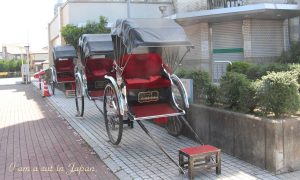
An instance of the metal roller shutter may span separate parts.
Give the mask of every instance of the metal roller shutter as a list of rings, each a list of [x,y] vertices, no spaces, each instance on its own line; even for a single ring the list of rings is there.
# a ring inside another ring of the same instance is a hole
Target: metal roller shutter
[[[279,20],[253,20],[251,25],[252,32],[251,30],[252,46],[252,57],[273,57],[280,56],[281,53],[283,49],[283,21]]]
[[[216,61],[240,61],[244,59],[243,46],[242,24],[242,21],[235,21],[231,22],[217,23],[212,24],[212,40],[213,56],[213,60]]]
[[[231,22],[213,23],[212,26],[212,53],[213,67],[212,71],[213,81],[215,83],[219,83],[219,81],[222,76],[226,72],[226,68],[228,64],[228,63],[223,61],[240,61],[244,60],[243,38],[242,29],[242,21],[233,21]]]

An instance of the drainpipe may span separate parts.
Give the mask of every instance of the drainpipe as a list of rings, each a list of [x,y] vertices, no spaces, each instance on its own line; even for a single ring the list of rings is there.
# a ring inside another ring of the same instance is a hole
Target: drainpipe
[[[290,28],[291,30],[290,25],[291,25],[290,18],[288,18],[287,21],[288,21],[288,25],[287,30],[288,28],[287,32],[288,30],[288,50],[290,48],[291,44],[291,33]]]
[[[127,0],[127,18],[130,18],[131,16],[130,12],[131,0]]]

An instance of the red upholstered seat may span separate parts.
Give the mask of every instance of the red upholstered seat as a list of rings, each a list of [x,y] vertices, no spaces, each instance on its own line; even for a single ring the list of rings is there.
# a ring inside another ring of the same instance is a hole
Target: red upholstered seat
[[[113,62],[111,59],[103,58],[98,58],[96,59],[87,59],[86,62],[86,72],[88,79],[91,78],[95,77],[98,78],[104,78],[105,75],[110,75],[113,66]]]
[[[74,70],[74,65],[72,60],[70,59],[66,60],[56,60],[55,62],[55,66],[56,70],[58,73],[61,72],[73,72]]]
[[[127,88],[132,89],[152,88],[158,88],[169,87],[170,85],[170,81],[167,79],[163,77],[159,76],[150,76],[150,77],[146,79],[142,78],[131,78],[125,79],[126,85],[127,83]]]
[[[169,80],[163,76],[162,75],[162,70],[163,70],[161,57],[157,54],[151,53],[147,54],[131,54],[125,55],[122,59],[123,65],[126,64],[125,68],[123,72],[123,77],[125,80],[128,89],[132,89],[153,88],[160,88],[169,87],[171,84],[170,80]]]
[[[72,76],[67,76],[63,77],[57,77],[57,81],[60,82],[66,82],[75,81],[75,78]]]
[[[98,70],[93,70],[92,73],[94,76],[99,77],[104,77],[108,72],[106,70],[102,69]]]
[[[199,154],[213,152],[218,151],[219,149],[213,146],[207,145],[201,145],[203,146],[198,146],[186,148],[179,150],[189,155]]]

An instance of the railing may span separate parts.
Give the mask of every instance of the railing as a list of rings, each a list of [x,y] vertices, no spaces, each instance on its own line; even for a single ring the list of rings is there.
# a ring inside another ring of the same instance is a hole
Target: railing
[[[131,3],[141,2],[148,3],[171,3],[174,1],[170,0],[130,0]],[[89,0],[91,1],[106,2],[126,2],[129,0]],[[81,1],[83,0],[69,0],[69,2],[70,2],[74,1],[72,2]]]
[[[232,64],[231,61],[214,61],[213,64],[212,76],[213,78],[213,83],[218,84],[219,84],[220,80],[223,75],[225,75],[225,74],[227,70],[227,66]]]
[[[209,9],[216,9],[221,8],[236,7],[244,5],[245,0],[208,0],[207,3],[208,10]]]

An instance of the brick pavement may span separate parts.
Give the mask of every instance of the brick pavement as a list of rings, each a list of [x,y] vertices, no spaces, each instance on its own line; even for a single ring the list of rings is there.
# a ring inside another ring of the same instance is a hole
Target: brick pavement
[[[48,98],[53,105],[71,125],[89,144],[112,171],[121,179],[187,179],[187,176],[179,174],[177,167],[172,164],[153,143],[136,123],[134,129],[126,128],[124,129],[122,141],[118,146],[114,146],[109,143],[106,131],[103,117],[96,108],[93,102],[85,98],[85,114],[83,118],[75,118],[76,110],[74,98],[66,98],[62,92],[57,91],[56,95]],[[216,176],[214,169],[195,171],[195,179],[228,179],[232,180],[249,179],[300,179],[300,171],[279,175],[275,175],[250,164],[228,155],[222,152],[222,175]],[[169,135],[164,128],[159,127],[151,123],[144,122],[146,126],[152,134],[163,146],[172,157],[178,159],[178,150],[183,147],[187,147],[197,145],[197,143],[183,136],[176,138]],[[98,102],[100,106],[102,102]]]
[[[18,180],[25,179],[23,180],[31,179],[35,180],[44,179],[66,179],[75,180],[118,179],[94,152],[90,146],[79,136],[69,124],[56,110],[46,98],[42,98],[35,88],[34,90],[32,85],[17,84],[19,85],[3,85],[14,80],[4,80],[0,79],[0,170],[0,180],[7,180],[14,179]]]

